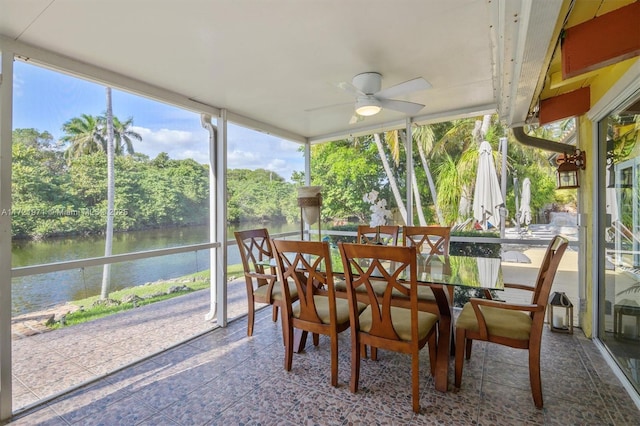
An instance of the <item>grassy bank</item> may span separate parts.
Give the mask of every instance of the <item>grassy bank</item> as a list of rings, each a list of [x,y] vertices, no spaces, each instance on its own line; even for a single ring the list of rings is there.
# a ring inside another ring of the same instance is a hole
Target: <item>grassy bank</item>
[[[70,313],[47,326],[54,329],[83,323],[138,307],[180,296],[195,291],[210,288],[210,271],[206,270],[169,280],[150,283],[111,292],[108,300],[101,301],[99,295],[67,302],[74,307]],[[242,265],[230,265],[227,270],[228,279],[242,277]]]

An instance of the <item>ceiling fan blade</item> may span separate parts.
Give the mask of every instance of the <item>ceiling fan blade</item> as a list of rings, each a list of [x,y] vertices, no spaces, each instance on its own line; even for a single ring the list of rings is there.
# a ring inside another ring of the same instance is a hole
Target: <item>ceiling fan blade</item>
[[[338,87],[343,90],[356,96],[364,96],[365,94],[360,90],[352,84],[347,82],[340,82],[339,84],[338,82]]]
[[[313,112],[322,110],[326,109],[342,107],[347,106],[353,106],[353,102],[342,102],[342,103],[327,105],[305,109],[304,111],[310,113],[308,112]]]
[[[379,99],[382,108],[385,108],[393,110],[402,112],[408,114],[416,114],[426,106],[421,104],[411,102],[398,100],[388,99]]]
[[[421,77],[420,77],[390,87],[382,90],[374,94],[375,97],[382,100],[383,98],[385,99],[392,98],[409,93],[428,89],[432,87],[431,84]]]

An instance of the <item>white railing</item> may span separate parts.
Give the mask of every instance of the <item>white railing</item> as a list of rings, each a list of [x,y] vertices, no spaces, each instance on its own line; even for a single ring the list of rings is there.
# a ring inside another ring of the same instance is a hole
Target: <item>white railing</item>
[[[116,255],[89,258],[78,260],[60,262],[22,267],[12,268],[12,277],[21,277],[78,268],[104,265],[127,261],[137,260],[149,258],[202,250],[221,247],[221,243],[203,243],[191,245],[152,250]]]

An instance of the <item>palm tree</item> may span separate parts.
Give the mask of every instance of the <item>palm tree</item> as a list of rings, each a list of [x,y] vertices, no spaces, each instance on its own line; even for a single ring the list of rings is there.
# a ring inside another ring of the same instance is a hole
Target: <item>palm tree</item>
[[[447,153],[444,153],[435,169],[435,171],[438,177],[437,182],[437,188],[439,204],[442,211],[444,223],[446,224],[455,223],[460,215],[460,200],[466,199],[463,196],[463,191],[465,187],[463,183],[462,174],[458,171],[456,160]]]
[[[441,196],[443,191],[447,193],[446,200],[441,200],[441,208],[446,211],[447,222],[455,221],[459,218],[468,217],[471,204],[471,196],[473,192],[473,185],[479,145],[490,131],[491,115],[486,115],[480,120],[474,118],[455,120],[452,127],[448,128],[434,146],[434,152],[444,156],[443,162],[439,167],[438,192]],[[460,198],[458,202],[454,202],[450,197],[456,192]],[[454,189],[450,185],[455,182],[460,186]],[[440,173],[445,173],[441,177]],[[458,176],[454,177],[455,172]]]
[[[390,187],[401,215],[405,224],[407,223],[407,211],[402,199],[395,177],[391,169],[384,150],[380,134],[374,132],[374,140],[380,156],[383,167],[388,178]],[[392,155],[396,160],[396,165],[399,160],[399,145],[397,136],[397,132],[390,132],[385,139],[388,142],[391,149]],[[394,133],[396,137],[392,137]]]
[[[444,225],[445,221],[438,203],[438,198],[435,185],[428,161],[427,160],[426,152],[431,152],[434,146],[435,136],[434,132],[431,126],[426,125],[424,126],[418,126],[413,133],[413,137],[415,141],[425,174],[426,175],[439,224]],[[419,194],[417,198],[419,199]]]
[[[113,115],[112,107],[111,88],[106,87],[106,101],[107,107],[105,115],[96,117],[86,114],[71,119],[63,124],[63,130],[66,134],[61,138],[64,142],[70,144],[65,152],[65,157],[69,164],[75,158],[97,152],[105,152],[107,156],[107,219],[105,235],[105,256],[110,256],[112,252],[114,210],[115,202],[115,155],[134,154],[133,140],[142,140],[141,135],[132,130],[133,118],[129,118],[123,122]],[[100,299],[104,299],[108,297],[110,282],[110,264],[105,264],[103,268],[103,274]]]
[[[95,116],[83,114],[79,117],[75,117],[63,124],[63,130],[66,134],[60,139],[64,142],[69,144],[64,155],[68,162],[83,155],[86,155],[101,151],[107,153],[107,147],[108,143],[107,138],[107,116]],[[132,116],[123,122],[116,117],[112,116],[112,120],[115,155],[117,156],[134,154],[133,140],[142,141],[141,135],[131,129],[133,122]]]
[[[107,105],[106,118],[106,124],[107,136],[106,140],[107,164],[108,169],[107,176],[107,219],[105,241],[105,256],[110,256],[112,253],[113,229],[115,200],[115,172],[114,161],[115,157],[114,134],[114,120],[112,112],[112,108],[111,87],[106,87],[106,101]],[[108,263],[103,265],[103,273],[100,299],[104,300],[108,298],[110,283],[110,278],[111,264]]]
[[[142,136],[131,129],[133,122],[133,118],[129,117],[125,122],[121,122],[118,118],[112,116],[113,124],[112,123],[115,149],[115,155],[120,156],[125,154],[130,155],[134,154],[133,139],[140,141],[142,140]]]
[[[104,139],[103,127],[100,118],[87,114],[83,114],[79,117],[75,117],[64,123],[62,129],[66,134],[60,139],[66,143],[70,144],[64,154],[69,164],[75,158],[103,150],[105,142]]]

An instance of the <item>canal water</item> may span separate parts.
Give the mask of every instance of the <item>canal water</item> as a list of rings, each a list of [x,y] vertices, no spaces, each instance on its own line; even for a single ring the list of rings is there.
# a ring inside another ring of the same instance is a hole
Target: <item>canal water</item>
[[[12,315],[18,315],[44,309],[70,301],[100,294],[103,266],[79,268],[45,274],[14,278],[12,282]],[[111,291],[161,280],[174,278],[200,271],[209,269],[209,249],[195,252],[185,253],[113,264],[111,270]],[[27,266],[104,256],[104,236],[89,236],[87,237],[59,238],[37,241],[17,241],[13,243],[12,254],[12,264],[14,268]],[[202,243],[208,242],[208,227],[204,226],[147,230],[114,234],[113,255]],[[267,225],[271,234],[297,230],[299,225],[293,224]],[[241,262],[236,245],[231,245],[228,252],[228,265],[236,264]],[[246,229],[265,226],[258,224],[243,224],[239,229]],[[233,239],[233,232],[238,228],[230,227],[228,231],[228,238]]]

